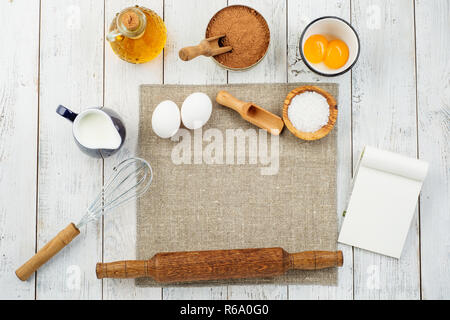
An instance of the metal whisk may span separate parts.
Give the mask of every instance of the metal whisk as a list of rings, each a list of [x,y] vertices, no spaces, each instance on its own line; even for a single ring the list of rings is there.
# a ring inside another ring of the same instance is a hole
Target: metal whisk
[[[114,175],[107,181],[102,190],[97,196],[87,210],[87,212],[76,226],[79,229],[90,221],[96,220],[106,212],[140,196],[148,190],[152,181],[152,168],[146,160],[139,158],[130,158],[123,161],[113,168]]]
[[[113,209],[142,195],[147,191],[151,184],[153,176],[152,168],[146,160],[139,158],[130,158],[123,161],[113,168],[113,174],[103,187],[101,191],[87,209],[87,213],[83,216],[77,225],[71,223],[63,230],[58,233],[54,238],[38,251],[35,255],[19,268],[15,271],[18,278],[24,281],[30,277],[35,271],[68,244],[80,233],[79,229],[91,221],[99,219],[104,213]]]

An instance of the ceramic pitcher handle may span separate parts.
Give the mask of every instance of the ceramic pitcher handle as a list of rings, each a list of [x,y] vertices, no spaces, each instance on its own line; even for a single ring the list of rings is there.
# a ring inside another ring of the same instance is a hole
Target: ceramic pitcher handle
[[[72,111],[61,105],[59,105],[56,110],[57,113],[63,117],[73,122],[78,115],[79,114],[75,113]]]

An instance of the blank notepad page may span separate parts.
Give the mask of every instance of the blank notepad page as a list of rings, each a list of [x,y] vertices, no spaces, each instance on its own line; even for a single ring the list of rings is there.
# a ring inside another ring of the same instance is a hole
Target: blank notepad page
[[[393,257],[399,259],[404,245],[415,209],[422,184],[427,172],[428,166],[427,162],[371,147],[366,147],[362,154],[354,180],[353,188],[343,224],[338,241],[364,249]]]

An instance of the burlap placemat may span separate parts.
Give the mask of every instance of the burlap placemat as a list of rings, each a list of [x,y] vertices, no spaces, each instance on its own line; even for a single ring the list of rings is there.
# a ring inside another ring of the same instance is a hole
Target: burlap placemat
[[[337,229],[336,214],[336,128],[326,137],[316,142],[306,142],[297,138],[285,128],[279,138],[275,138],[243,120],[237,112],[219,105],[214,101],[218,90],[226,90],[239,99],[252,102],[281,116],[283,102],[289,91],[305,83],[289,84],[201,85],[142,85],[140,91],[139,154],[151,163],[154,171],[154,181],[148,193],[138,201],[137,226],[137,259],[150,259],[156,252],[272,247],[282,247],[289,252],[297,252],[307,250],[336,250]],[[180,107],[187,96],[194,92],[203,92],[209,95],[213,103],[213,111],[210,119],[201,131],[181,130],[175,139],[160,139],[152,130],[151,119],[154,108],[163,100],[172,100]],[[269,279],[252,279],[181,284],[183,286],[196,285],[267,283],[286,284],[336,284],[338,271],[334,268],[317,271],[290,271],[286,275]],[[337,84],[319,84],[337,99],[338,89]],[[162,286],[148,278],[136,279],[137,286]]]

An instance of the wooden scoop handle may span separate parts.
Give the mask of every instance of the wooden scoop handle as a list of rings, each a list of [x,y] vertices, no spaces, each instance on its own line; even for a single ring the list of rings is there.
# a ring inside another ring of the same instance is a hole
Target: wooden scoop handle
[[[231,51],[233,47],[229,46],[223,47],[219,47],[218,39],[225,36],[224,35],[217,36],[202,40],[199,45],[186,47],[182,48],[179,52],[179,56],[181,60],[186,61],[192,60],[200,55],[203,55],[209,57],[214,56]]]
[[[44,264],[72,241],[80,232],[72,222],[66,228],[61,231],[49,242],[43,247],[31,258],[20,267],[15,272],[18,278],[23,281],[27,280],[32,274]]]
[[[174,282],[186,282],[225,279],[251,278],[260,277],[272,277],[284,274],[288,270],[292,269],[307,270],[314,270],[342,266],[343,258],[341,251],[311,251],[289,254],[281,248],[264,248],[260,249],[245,249],[175,252],[158,253],[149,260],[129,261],[120,261],[108,263],[97,263],[96,270],[97,278],[127,278],[150,277],[159,282],[169,283]]]
[[[208,49],[204,47],[199,44],[200,45],[186,47],[182,48],[179,52],[179,56],[181,60],[185,61],[189,61],[201,55],[207,55],[208,51]]]
[[[222,105],[232,109],[236,111],[242,115],[245,115],[246,107],[247,106],[251,104],[247,102],[244,102],[236,98],[228,92],[224,90],[220,90],[222,91],[219,91],[216,97],[216,102]]]

